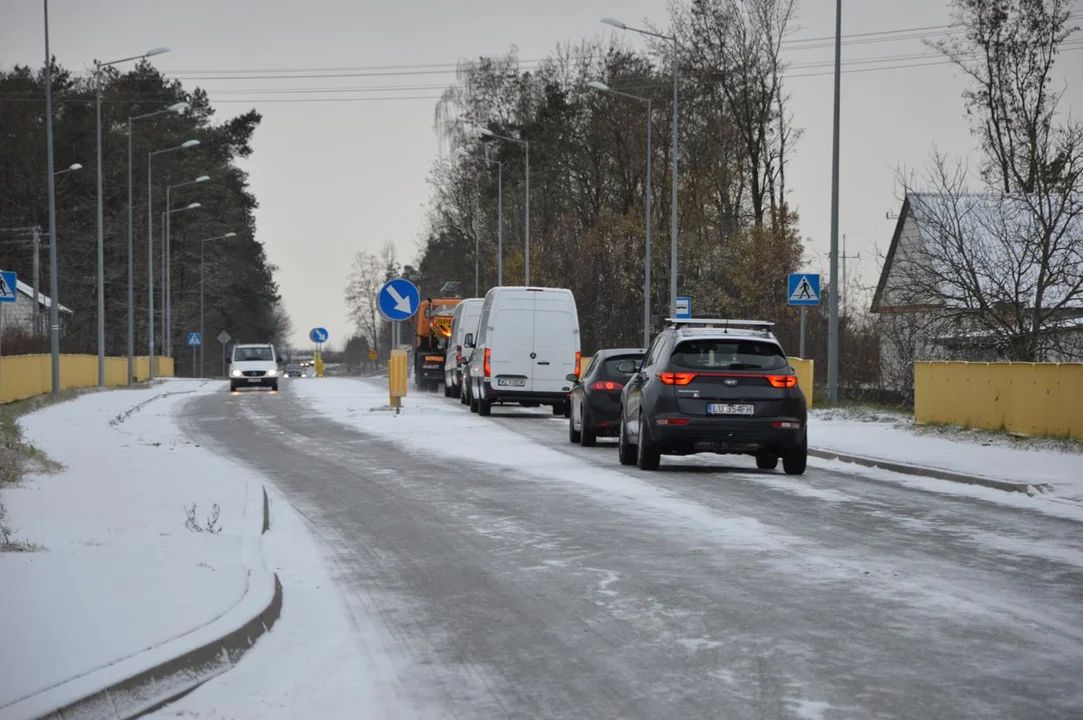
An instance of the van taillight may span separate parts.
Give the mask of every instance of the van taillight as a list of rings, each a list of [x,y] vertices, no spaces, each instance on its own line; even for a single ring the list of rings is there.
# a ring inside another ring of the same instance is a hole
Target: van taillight
[[[657,376],[664,384],[671,385],[687,385],[696,377],[696,373],[668,372],[660,372]]]
[[[491,349],[486,347],[484,354],[484,360],[483,369],[485,378],[491,377]]]
[[[796,386],[798,381],[797,377],[793,375],[769,375],[765,377],[773,387],[780,388],[791,388]]]
[[[574,373],[577,377],[581,377],[581,352],[577,351],[575,354],[575,364]]]

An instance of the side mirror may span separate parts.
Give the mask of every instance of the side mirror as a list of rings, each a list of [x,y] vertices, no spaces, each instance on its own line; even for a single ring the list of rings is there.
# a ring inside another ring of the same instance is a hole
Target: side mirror
[[[463,345],[468,348],[475,348],[474,339],[474,333],[467,333],[463,341]]]
[[[617,371],[622,374],[631,375],[636,373],[642,366],[634,360],[626,360],[621,362],[617,366]]]
[[[565,379],[569,382],[574,384],[579,382],[578,376],[573,373],[566,375]]]

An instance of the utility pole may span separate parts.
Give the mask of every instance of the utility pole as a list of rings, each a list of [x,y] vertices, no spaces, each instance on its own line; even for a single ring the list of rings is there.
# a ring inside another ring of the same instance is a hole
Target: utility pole
[[[838,272],[839,248],[838,238],[839,222],[839,185],[841,62],[841,46],[842,0],[836,0],[833,129],[831,205],[831,244],[830,273],[832,286],[829,298],[828,366],[828,394],[830,403],[838,403],[839,326],[838,317],[839,276]]]
[[[33,247],[32,278],[34,297],[33,324],[33,335],[35,339],[40,338],[42,331],[41,321],[40,272],[40,257],[41,233],[40,228],[36,227],[33,230],[33,236],[32,241]]]
[[[846,254],[846,236],[844,233],[842,245],[842,253],[840,257],[842,264],[842,282],[840,290],[840,299],[842,306],[842,314],[847,316],[846,294],[845,296],[848,277],[847,273],[846,264],[847,259],[860,259],[860,253],[851,256]]]

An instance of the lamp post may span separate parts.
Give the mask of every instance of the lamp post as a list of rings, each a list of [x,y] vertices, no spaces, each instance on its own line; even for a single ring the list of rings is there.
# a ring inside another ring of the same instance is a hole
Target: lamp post
[[[161,239],[162,257],[161,262],[163,277],[161,288],[162,297],[160,310],[162,319],[161,326],[162,335],[160,349],[167,357],[171,357],[168,351],[167,322],[167,314],[165,296],[165,249],[169,244],[169,235],[171,227],[171,218],[174,213],[193,210],[203,207],[200,203],[193,203],[177,208],[171,208],[167,201],[167,210],[161,212]]]
[[[66,173],[77,171],[82,169],[84,167],[79,163],[74,163],[67,168],[54,172],[54,176],[59,176]]]
[[[190,108],[188,102],[178,102],[164,109],[136,116],[129,116],[128,123],[127,211],[128,219],[128,266],[127,273],[128,307],[128,332],[127,336],[128,356],[128,370],[129,386],[135,383],[134,358],[134,246],[132,168],[133,164],[133,121],[144,119],[167,113],[181,114]]]
[[[666,35],[631,27],[620,21],[612,18],[603,18],[601,22],[620,29],[658,38],[672,42],[673,85],[672,150],[671,242],[670,295],[670,317],[676,316],[677,280],[677,266],[678,260],[677,245],[678,223],[678,94],[679,83],[678,62],[678,43],[676,35]]]
[[[207,242],[236,237],[236,232],[229,232],[222,235],[200,240],[200,300],[199,307],[200,318],[199,329],[200,335],[199,358],[199,378],[203,378],[204,360],[204,354],[203,349],[206,341],[204,331],[204,245]]]
[[[524,147],[525,155],[525,200],[524,223],[525,248],[524,269],[524,285],[530,286],[530,177],[529,154],[529,141],[519,139],[496,134],[486,128],[479,128],[479,132],[485,136],[516,143]]]
[[[645,243],[645,257],[643,347],[648,349],[651,343],[650,324],[650,318],[651,256],[652,194],[652,102],[650,98],[611,89],[608,85],[599,81],[590,81],[587,85],[596,90],[646,103],[647,112],[646,139],[646,151],[645,212],[646,216]]]
[[[491,165],[495,164],[498,168],[498,210],[497,233],[498,242],[497,267],[497,286],[502,286],[503,245],[502,240],[503,219],[502,208],[502,173],[504,162],[496,160],[490,159],[486,151],[485,161]]]
[[[60,388],[58,284],[55,189],[52,98],[51,87],[51,57],[49,45],[48,0],[43,0],[45,60],[45,99],[48,203],[50,241],[49,249],[50,263],[50,334],[51,356],[51,390],[53,395],[59,395]]]
[[[831,216],[830,239],[830,271],[831,285],[829,299],[828,361],[828,394],[830,403],[838,403],[839,326],[838,301],[841,290],[841,284],[839,280],[839,182],[840,120],[841,29],[842,0],[837,0],[836,5],[834,84],[833,125]]]
[[[165,240],[161,262],[162,268],[162,277],[161,298],[163,313],[162,346],[166,355],[172,358],[172,325],[171,302],[171,236],[169,216],[167,214],[165,228]],[[206,175],[201,175],[194,180],[167,186],[166,191],[166,208],[171,207],[170,194],[172,189],[203,183],[211,179]]]
[[[97,200],[97,301],[98,383],[99,387],[105,387],[105,310],[104,287],[104,236],[103,213],[103,171],[102,146],[102,68],[142,59],[169,52],[169,48],[157,47],[142,54],[107,62],[95,61],[96,111]]]
[[[148,228],[148,342],[148,378],[154,380],[155,343],[154,336],[154,273],[153,250],[153,219],[152,182],[153,158],[157,155],[194,147],[200,144],[198,140],[189,140],[177,146],[148,153],[148,184],[147,188]]]

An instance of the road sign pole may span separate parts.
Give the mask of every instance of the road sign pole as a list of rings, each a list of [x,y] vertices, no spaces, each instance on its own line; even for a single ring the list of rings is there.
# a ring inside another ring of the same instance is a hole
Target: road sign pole
[[[196,368],[196,346],[192,346],[191,351],[192,349],[192,377],[197,377]]]
[[[800,334],[799,355],[802,359],[806,359],[806,340],[807,318],[807,306],[801,306],[800,311]]]

